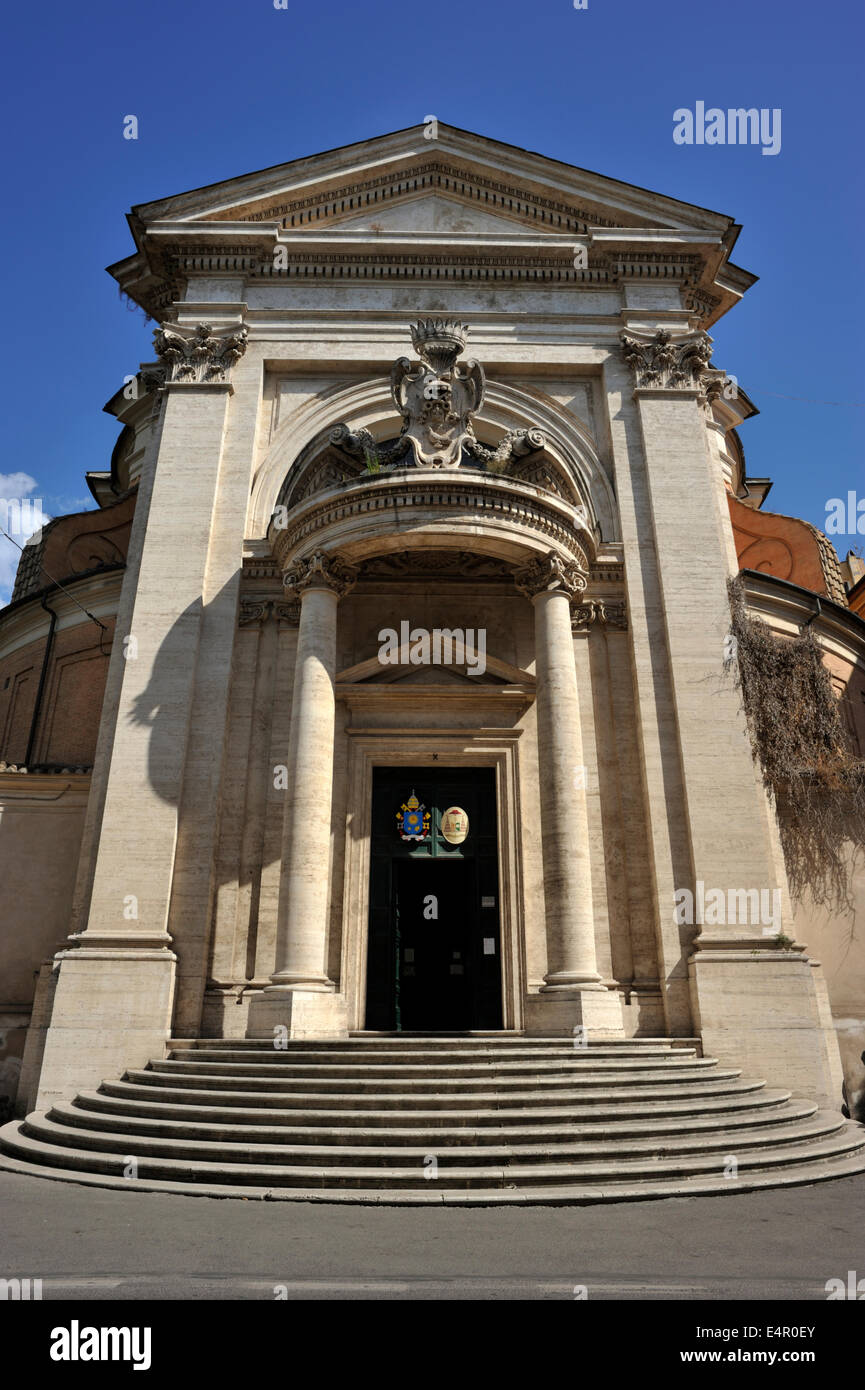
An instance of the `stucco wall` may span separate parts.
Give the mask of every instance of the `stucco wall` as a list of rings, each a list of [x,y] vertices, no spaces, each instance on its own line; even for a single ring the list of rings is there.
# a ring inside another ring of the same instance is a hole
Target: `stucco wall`
[[[39,966],[61,947],[69,930],[69,914],[89,783],[87,776],[0,774],[0,863],[2,867],[2,929],[0,933],[0,1113],[9,1112],[14,1101]]]
[[[833,1019],[840,1049],[849,1109],[852,1117],[865,1122],[865,864],[860,856],[855,862],[850,855],[851,876],[850,880],[851,906],[847,911],[820,909],[809,898],[797,905],[795,919],[797,938],[807,944],[810,955],[820,960],[826,980]]]

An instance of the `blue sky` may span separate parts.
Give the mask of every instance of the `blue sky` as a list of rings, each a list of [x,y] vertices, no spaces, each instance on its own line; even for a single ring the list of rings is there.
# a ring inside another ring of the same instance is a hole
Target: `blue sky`
[[[126,307],[103,268],[133,249],[124,217],[131,205],[424,121],[425,115],[728,214],[744,225],[733,259],[762,278],[715,330],[715,363],[735,375],[762,412],[741,430],[750,473],[776,480],[767,506],[825,525],[827,500],[865,489],[862,461],[865,417],[862,367],[863,60],[865,25],[861,4],[731,0],[722,5],[683,5],[680,0],[592,0],[579,12],[570,0],[468,0],[409,5],[391,0],[275,7],[272,0],[151,0],[145,7],[94,0],[82,7],[49,2],[9,9],[4,26],[7,57],[0,100],[6,145],[7,212],[2,224],[6,292],[4,450],[0,474],[28,474],[49,515],[91,505],[82,474],[107,466],[118,427],[100,408],[141,360],[152,360],[152,325]],[[753,146],[681,146],[672,140],[673,112],[702,100],[708,106],[782,108],[782,146],[774,157]],[[0,537],[0,589],[13,561],[9,542]],[[139,140],[123,140],[123,117],[139,117]],[[841,553],[865,537],[836,538]]]

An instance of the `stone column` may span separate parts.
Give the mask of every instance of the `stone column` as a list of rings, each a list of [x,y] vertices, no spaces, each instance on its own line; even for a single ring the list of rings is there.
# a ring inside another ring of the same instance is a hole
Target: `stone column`
[[[275,1027],[285,1027],[291,1037],[347,1036],[347,1005],[326,972],[331,845],[331,817],[335,704],[336,623],[339,598],[352,587],[357,572],[337,559],[320,552],[291,566],[283,576],[288,596],[300,596],[301,610],[291,714],[275,966],[271,984],[250,1005],[248,1033],[252,1037],[272,1036]]]
[[[531,1032],[568,1032],[581,1024],[591,1032],[622,1034],[621,1006],[617,993],[605,989],[596,968],[589,834],[580,717],[570,613],[570,600],[583,592],[587,581],[582,570],[551,552],[547,557],[533,561],[514,574],[517,585],[531,600],[534,608],[537,702],[539,778],[542,795],[542,833],[548,969],[538,998],[530,1000],[526,1019]]]
[[[95,808],[81,856],[77,894],[80,917],[67,948],[58,953],[36,1104],[39,1109],[161,1054],[171,1029],[176,961],[167,927],[191,707],[198,668],[202,602],[211,545],[211,519],[217,494],[232,391],[229,372],[246,350],[246,329],[215,335],[204,323],[195,330],[159,329],[155,335],[164,412],[158,453],[141,480],[90,793]]]

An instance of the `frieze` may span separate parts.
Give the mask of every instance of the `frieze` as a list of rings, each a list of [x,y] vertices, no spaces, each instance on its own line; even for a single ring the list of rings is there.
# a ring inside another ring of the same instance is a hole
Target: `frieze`
[[[457,254],[441,254],[419,255],[397,252],[388,257],[382,253],[367,256],[350,252],[335,254],[297,252],[292,247],[290,264],[277,268],[270,259],[260,260],[252,278],[267,280],[288,278],[313,279],[320,277],[331,279],[392,279],[397,275],[414,280],[497,281],[539,281],[605,286],[613,283],[611,273],[601,265],[580,270],[573,268],[569,259],[570,251],[561,251],[555,256],[527,256],[476,254],[462,250]]]

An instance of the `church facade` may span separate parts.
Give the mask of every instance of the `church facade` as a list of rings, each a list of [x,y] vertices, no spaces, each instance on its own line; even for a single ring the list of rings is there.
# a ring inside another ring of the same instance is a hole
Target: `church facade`
[[[99,510],[55,521],[25,551],[12,604],[0,617],[2,834],[19,888],[7,896],[1,951],[8,965],[4,1020],[17,1113],[44,1112],[160,1056],[177,1040],[235,1040],[249,1049],[405,1035],[540,1039],[615,1046],[652,1039],[689,1041],[722,1063],[837,1113],[863,1091],[865,959],[857,942],[839,965],[838,922],[791,900],[773,811],[752,758],[740,696],[724,667],[730,619],[727,579],[744,570],[750,606],[779,631],[798,631],[823,593],[817,630],[846,710],[851,740],[865,753],[865,624],[852,599],[861,576],[812,528],[760,510],[768,486],[747,477],[737,429],[756,411],[743,388],[712,361],[710,329],[754,283],[730,258],[739,228],[730,218],[442,125],[408,130],[136,207],[129,218],[136,251],[110,269],[123,292],[158,322],[154,360],[131,372],[107,407],[122,427],[109,469],[87,477]]]

